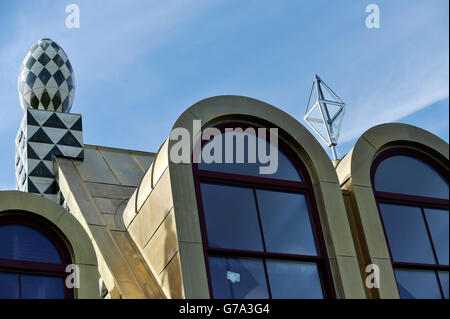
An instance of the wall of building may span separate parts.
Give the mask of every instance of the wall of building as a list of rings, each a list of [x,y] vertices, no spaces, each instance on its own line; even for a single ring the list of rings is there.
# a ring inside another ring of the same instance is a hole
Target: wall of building
[[[446,142],[429,132],[410,125],[395,123],[389,123],[376,126],[368,130],[359,138],[354,147],[340,162],[336,169],[344,196],[352,232],[353,239],[357,248],[361,274],[365,276],[365,267],[370,264],[375,264],[380,267],[380,289],[366,289],[367,295],[372,298],[399,298],[397,287],[392,266],[392,261],[390,257],[374,193],[370,175],[372,165],[376,157],[382,152],[391,148],[403,147],[418,151],[442,164],[448,171],[449,151],[449,146]]]
[[[176,164],[168,160],[168,151],[175,141],[168,140],[164,143],[157,155],[154,163],[147,173],[124,211],[124,224],[152,269],[159,277],[159,281],[168,297],[209,298],[209,293],[192,169],[191,164],[182,163]],[[331,162],[320,144],[299,122],[280,110],[268,104],[249,98],[233,96],[221,96],[200,101],[185,111],[175,123],[174,128],[184,127],[193,135],[192,120],[201,120],[205,127],[227,120],[251,122],[270,127],[279,127],[283,132],[285,139],[301,158],[307,167],[312,179],[335,287],[339,298],[366,298],[361,276],[354,276],[359,273],[359,266],[338,179]]]

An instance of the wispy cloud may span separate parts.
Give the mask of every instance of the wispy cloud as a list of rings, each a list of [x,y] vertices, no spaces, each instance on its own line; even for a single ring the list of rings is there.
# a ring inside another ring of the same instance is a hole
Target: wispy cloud
[[[347,116],[345,128],[340,141],[345,142],[353,139],[372,126],[384,123],[397,121],[415,112],[444,99],[449,97],[448,66],[448,56],[426,61],[421,64],[416,64],[410,68],[407,72],[401,72],[402,64],[386,73],[377,79],[376,85],[370,85],[371,91],[364,95],[356,95],[349,106]],[[404,61],[403,66],[410,65],[409,61]]]

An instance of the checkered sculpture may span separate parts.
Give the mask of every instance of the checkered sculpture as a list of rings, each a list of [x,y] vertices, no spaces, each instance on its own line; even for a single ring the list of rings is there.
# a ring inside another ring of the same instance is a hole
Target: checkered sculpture
[[[24,110],[28,108],[38,109],[61,112],[69,112],[74,98],[74,76],[71,64],[67,56],[61,47],[55,42],[49,39],[41,39],[31,47],[22,63],[18,79],[18,89],[20,102]]]
[[[60,203],[64,200],[62,197],[55,179],[53,165],[53,156],[62,156],[83,160],[84,156],[81,115],[69,113],[74,97],[74,74],[68,57],[59,45],[49,39],[41,39],[31,47],[22,63],[18,81],[19,100],[25,113],[16,138],[15,166],[17,190],[35,193]]]

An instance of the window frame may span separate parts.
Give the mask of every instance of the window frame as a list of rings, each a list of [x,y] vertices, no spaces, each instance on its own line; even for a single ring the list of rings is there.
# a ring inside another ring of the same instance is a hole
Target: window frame
[[[25,215],[26,212],[18,211],[11,211],[3,215],[5,216],[0,215],[0,227],[4,225],[22,225],[33,229],[39,232],[50,240],[59,253],[61,260],[61,264],[33,261],[5,259],[0,259],[0,272],[12,273],[19,275],[19,300],[22,296],[21,275],[32,275],[58,277],[63,279],[63,283],[64,299],[74,299],[74,289],[69,289],[65,284],[65,279],[70,274],[65,271],[68,264],[73,264],[69,248],[60,234],[51,227],[39,219]]]
[[[305,262],[314,262],[317,267],[324,299],[335,299],[336,295],[320,219],[316,204],[313,186],[308,172],[300,158],[288,144],[279,135],[278,142],[278,147],[291,162],[301,178],[302,182],[271,178],[204,170],[198,169],[198,163],[193,163],[192,167],[194,179],[195,192],[199,216],[202,242],[210,296],[213,300],[214,296],[210,271],[209,256],[260,258],[263,262],[269,298],[272,299],[269,277],[266,263],[267,259],[300,261]],[[232,186],[240,186],[250,188],[253,192],[258,218],[258,223],[264,251],[253,251],[234,249],[209,247],[205,216],[201,191],[201,182]],[[267,252],[256,189],[272,190],[304,195],[307,203],[308,211],[317,252],[316,256],[281,253]],[[228,122],[210,126],[219,129],[223,134],[226,128],[240,128],[245,129],[251,127],[257,129],[260,125],[238,122]],[[201,140],[201,150],[208,141]],[[266,136],[266,140],[270,143],[270,136]]]
[[[426,163],[439,173],[444,180],[449,184],[448,170],[440,163],[436,160],[416,150],[402,147],[397,147],[386,150],[380,153],[375,159],[372,164],[370,174],[372,189],[375,199],[377,208],[389,254],[394,271],[394,275],[396,279],[397,289],[398,291],[398,284],[394,269],[425,270],[429,270],[434,271],[438,283],[442,298],[445,298],[444,290],[440,281],[438,271],[449,271],[449,265],[443,265],[439,264],[439,260],[433,240],[430,228],[426,216],[425,209],[429,208],[433,209],[441,209],[449,211],[450,207],[449,200],[438,198],[427,197],[415,195],[385,192],[376,190],[375,185],[375,177],[377,169],[382,162],[390,157],[400,155],[412,157]],[[432,250],[433,255],[437,264],[432,264],[405,262],[395,261],[387,235],[385,224],[382,215],[380,207],[382,203],[410,206],[420,208]]]

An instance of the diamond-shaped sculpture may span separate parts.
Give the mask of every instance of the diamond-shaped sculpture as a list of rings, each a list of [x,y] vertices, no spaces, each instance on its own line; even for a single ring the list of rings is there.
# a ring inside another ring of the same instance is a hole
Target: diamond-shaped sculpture
[[[345,103],[316,75],[315,75],[306,110],[304,119],[313,130],[334,150],[333,146],[337,145],[341,126],[345,110]]]
[[[49,111],[64,112],[69,112],[73,102],[75,87],[74,73],[70,62],[64,50],[55,42],[47,38],[40,40],[32,46],[23,60],[19,74],[18,83],[19,98],[22,107],[25,111],[30,108]]]

